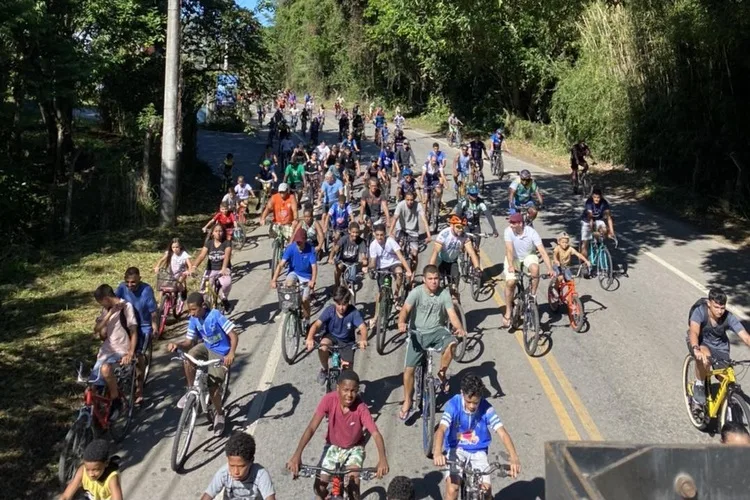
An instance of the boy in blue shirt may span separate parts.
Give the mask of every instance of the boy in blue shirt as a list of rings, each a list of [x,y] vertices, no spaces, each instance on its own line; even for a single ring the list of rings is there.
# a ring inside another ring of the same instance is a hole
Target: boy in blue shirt
[[[343,234],[348,231],[350,221],[353,219],[353,210],[351,204],[347,202],[344,194],[341,191],[338,196],[338,201],[333,204],[324,216],[323,225],[323,231],[326,233],[331,230],[333,236],[332,241],[334,245],[331,249],[331,253],[329,256],[329,262],[332,262],[334,257],[333,250]]]
[[[224,373],[233,363],[238,342],[238,337],[235,331],[235,325],[216,309],[209,310],[205,305],[203,295],[199,292],[193,292],[188,296],[187,303],[189,318],[186,337],[180,341],[168,344],[167,348],[171,353],[178,349],[189,349],[189,354],[199,360],[223,359],[223,366],[211,366],[208,371],[209,377],[209,389],[211,400],[216,411],[213,426],[214,434],[222,435],[225,425],[225,420],[221,397],[221,387],[224,377]],[[184,367],[188,388],[193,386],[196,370],[191,362],[185,361]],[[177,404],[178,408],[183,408],[187,398],[187,393]]]
[[[433,454],[435,466],[445,467],[447,460],[465,462],[465,466],[484,471],[489,469],[489,465],[487,452],[494,432],[500,437],[510,457],[510,475],[514,478],[520,473],[520,462],[512,440],[491,404],[483,396],[485,388],[481,378],[470,373],[461,380],[461,393],[452,397],[446,404],[439,426],[435,434]],[[446,484],[445,500],[454,500],[458,498],[461,478],[448,469],[444,473]],[[491,477],[486,474],[483,478],[483,487],[487,494],[487,498],[491,498]]]
[[[317,259],[315,249],[307,240],[307,232],[300,226],[294,234],[292,243],[287,246],[278,265],[275,270],[270,283],[272,289],[276,289],[278,277],[288,262],[289,270],[285,283],[285,287],[290,287],[299,282],[302,295],[302,309],[303,321],[306,330],[310,315],[310,304],[311,294],[314,289],[317,278]]]

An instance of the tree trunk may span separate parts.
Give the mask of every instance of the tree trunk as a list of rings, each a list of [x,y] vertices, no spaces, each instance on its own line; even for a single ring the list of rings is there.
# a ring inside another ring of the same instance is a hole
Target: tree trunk
[[[153,119],[147,129],[144,136],[143,152],[140,189],[139,198],[142,200],[148,197],[151,189],[150,176],[150,161],[153,144],[154,135],[153,126]]]
[[[73,191],[75,179],[75,166],[82,151],[78,150],[67,166],[67,191],[63,233],[66,239],[70,234],[72,215]]]
[[[22,150],[22,128],[21,119],[24,101],[24,95],[23,88],[19,82],[15,82],[13,88],[13,92],[14,108],[12,128],[10,142],[10,151],[11,157],[17,158],[21,156]]]
[[[54,166],[57,153],[57,128],[54,109],[51,101],[47,100],[48,101],[40,101],[39,106],[42,118],[46,128],[47,134],[46,149],[47,165],[51,167]],[[56,171],[53,168],[52,173],[52,180],[55,180]]]
[[[65,157],[74,150],[74,145],[72,137],[72,109],[67,101],[56,98],[53,102],[55,114],[56,128],[56,143],[55,168],[56,174],[63,174],[63,169],[65,165]]]

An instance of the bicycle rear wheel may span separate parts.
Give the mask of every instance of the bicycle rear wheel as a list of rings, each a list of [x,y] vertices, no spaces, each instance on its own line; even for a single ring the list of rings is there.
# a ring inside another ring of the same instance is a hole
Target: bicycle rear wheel
[[[467,340],[465,336],[463,337],[457,337],[457,342],[455,346],[453,355],[455,360],[459,362],[462,361],[466,351],[466,346]],[[461,304],[459,303],[454,303],[454,309],[456,312],[462,325],[464,331],[465,333],[467,329],[466,324],[465,314]],[[456,335],[454,328],[449,323],[451,334]]]
[[[276,239],[275,238],[272,244],[272,258],[270,266],[271,271],[272,275],[272,277],[274,273],[279,261],[279,253],[278,244]]]
[[[719,430],[723,427],[725,423],[730,422],[737,423],[743,426],[746,430],[750,431],[750,409],[743,393],[736,389],[731,391],[722,404],[719,415]]]
[[[435,382],[430,375],[424,380],[423,387],[422,421],[423,425],[423,450],[427,458],[432,458],[432,452],[435,428],[436,398]]]
[[[570,322],[570,326],[574,331],[579,332],[582,330],[585,320],[585,314],[582,302],[577,294],[568,299],[567,305],[568,315]]]
[[[163,335],[166,329],[166,324],[168,315],[173,306],[172,303],[171,295],[166,293],[162,293],[158,310],[159,312],[159,319],[157,335],[159,338]]]
[[[689,353],[685,359],[683,364],[682,389],[686,406],[687,413],[692,424],[698,430],[704,431],[708,426],[710,419],[703,408],[698,407],[693,400],[693,385],[696,379],[696,359]]]
[[[292,364],[299,351],[300,336],[297,313],[290,311],[288,311],[283,314],[282,320],[280,324],[279,335],[281,335],[283,340],[283,346],[282,353],[285,360],[288,364]]]
[[[376,349],[379,354],[383,356],[386,342],[386,337],[388,326],[391,306],[390,301],[390,297],[384,293],[380,293],[383,295],[377,305],[375,313],[376,317]]]
[[[528,304],[524,313],[523,327],[522,328],[524,340],[524,348],[529,356],[533,356],[536,352],[540,336],[540,324],[538,308],[535,303]]]
[[[134,405],[137,371],[135,365],[131,364],[128,368],[129,372],[117,379],[118,387],[123,406],[121,411],[117,418],[109,422],[109,430],[112,437],[115,442],[121,442],[127,434],[132,421],[134,409]]]
[[[232,236],[232,246],[233,250],[239,251],[244,247],[245,241],[245,237],[244,232],[241,226],[234,229]]]
[[[611,289],[614,282],[614,278],[612,266],[612,260],[610,251],[602,241],[597,265],[599,282],[601,287],[605,290],[609,291]]]
[[[73,477],[81,463],[83,451],[88,444],[94,439],[93,430],[87,424],[84,417],[79,417],[68,432],[65,438],[61,455],[58,464],[58,479],[62,485],[67,485]]]
[[[188,452],[194,430],[198,412],[198,407],[199,403],[195,393],[191,392],[187,398],[179,420],[174,438],[171,456],[171,467],[173,471],[178,472],[183,465]]]

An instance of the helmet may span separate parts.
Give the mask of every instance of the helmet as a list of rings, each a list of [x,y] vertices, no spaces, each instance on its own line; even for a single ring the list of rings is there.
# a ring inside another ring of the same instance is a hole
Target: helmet
[[[413,173],[411,169],[406,168],[406,169],[403,170],[403,177],[413,175]]]
[[[263,161],[263,165],[267,167],[269,167],[271,165],[271,161],[267,159]]]
[[[520,177],[522,180],[526,180],[531,179],[531,174],[528,169],[524,169],[520,171]]]
[[[455,225],[462,224],[464,223],[463,219],[459,216],[455,214],[454,214],[450,216],[449,221],[448,221],[450,225]]]
[[[467,190],[467,194],[470,196],[478,196],[479,194],[479,190],[476,185],[470,185]]]

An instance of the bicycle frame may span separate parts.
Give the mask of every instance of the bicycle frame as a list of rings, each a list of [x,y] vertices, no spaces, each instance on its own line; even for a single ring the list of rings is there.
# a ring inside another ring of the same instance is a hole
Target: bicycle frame
[[[708,415],[712,419],[716,419],[722,406],[729,393],[731,388],[736,382],[735,373],[732,366],[709,371],[705,387],[710,388],[710,381],[712,377],[720,379],[720,385],[718,390],[715,395],[709,390],[706,391],[706,407]]]
[[[368,481],[375,477],[377,469],[373,468],[351,469],[353,470],[344,469],[338,462],[333,470],[317,466],[310,466],[302,464],[300,468],[300,477],[314,477],[318,478],[322,474],[329,476],[329,480],[328,484],[330,494],[325,498],[328,500],[343,500],[344,480],[347,475],[357,474],[361,480]]]

